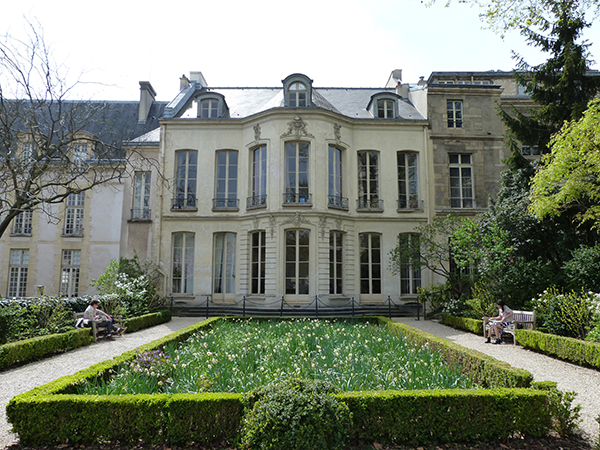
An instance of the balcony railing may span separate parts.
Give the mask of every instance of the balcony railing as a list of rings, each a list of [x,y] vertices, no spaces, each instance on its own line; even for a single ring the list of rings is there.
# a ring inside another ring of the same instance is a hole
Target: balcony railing
[[[357,200],[357,211],[373,211],[378,212],[383,211],[383,200],[379,199],[373,199],[364,197]]]
[[[235,210],[235,211],[239,210],[239,199],[230,199],[218,198],[213,200],[213,210]]]
[[[176,197],[172,199],[172,205],[171,209],[176,210],[197,209],[197,198],[190,196],[179,196],[181,197]]]
[[[401,211],[410,210],[423,210],[423,200],[416,200],[398,199],[398,211],[403,210]]]
[[[347,210],[349,209],[349,205],[348,198],[335,195],[329,195],[328,198],[328,207],[333,208]]]
[[[64,228],[63,236],[78,237],[82,237],[83,235],[83,227],[81,226],[77,226],[73,227],[72,226]]]
[[[247,209],[258,208],[266,207],[266,205],[267,195],[257,195],[255,196],[249,197],[247,198],[246,207]]]
[[[150,220],[151,214],[151,210],[148,208],[132,208],[131,211],[131,220],[136,221],[141,221]]]
[[[308,206],[312,205],[312,195],[306,192],[298,193],[287,192],[283,194],[283,201],[284,205],[308,205]]]

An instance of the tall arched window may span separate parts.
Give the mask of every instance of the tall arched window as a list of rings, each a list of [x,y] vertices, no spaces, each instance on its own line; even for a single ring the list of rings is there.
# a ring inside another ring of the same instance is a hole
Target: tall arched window
[[[176,154],[176,190],[174,199],[172,209],[196,208],[196,194],[197,172],[197,151],[178,151]]]
[[[382,292],[382,279],[381,256],[381,235],[377,233],[363,233],[359,235],[360,274],[360,288],[361,298],[369,299],[370,294],[379,296]]]
[[[309,295],[309,249],[310,231],[303,229],[294,229],[285,231],[285,291],[286,295],[296,296]]]
[[[213,298],[216,300],[233,300],[236,292],[235,280],[236,274],[236,233],[216,233],[214,241],[213,282]]]
[[[172,293],[193,293],[194,269],[194,253],[195,237],[194,233],[179,232],[173,234],[172,274]]]
[[[418,154],[414,152],[398,152],[397,155],[398,179],[398,209],[415,209],[419,208],[418,184]]]

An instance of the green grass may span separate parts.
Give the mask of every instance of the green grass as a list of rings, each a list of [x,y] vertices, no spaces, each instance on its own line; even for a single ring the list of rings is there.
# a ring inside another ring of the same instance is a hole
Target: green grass
[[[363,321],[341,320],[336,321],[311,319],[295,320],[238,320],[220,320],[211,327],[200,331],[178,346],[168,346],[162,350],[140,354],[130,363],[122,366],[109,381],[98,380],[80,387],[80,392],[86,394],[190,393],[203,392],[231,392],[242,393],[277,380],[292,378],[318,379],[331,382],[343,391],[472,388],[473,384],[465,377],[450,369],[437,354],[430,351],[427,347],[415,348],[403,338],[391,334],[385,326]]]

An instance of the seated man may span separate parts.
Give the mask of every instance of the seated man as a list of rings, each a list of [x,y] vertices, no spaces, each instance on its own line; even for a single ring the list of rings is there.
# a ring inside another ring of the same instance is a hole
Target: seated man
[[[97,322],[97,326],[107,328],[107,339],[113,341],[114,339],[112,336],[113,327],[120,336],[126,331],[126,328],[121,328],[115,325],[112,317],[106,313],[98,309],[99,304],[98,300],[94,299],[86,309],[84,313],[84,319]]]

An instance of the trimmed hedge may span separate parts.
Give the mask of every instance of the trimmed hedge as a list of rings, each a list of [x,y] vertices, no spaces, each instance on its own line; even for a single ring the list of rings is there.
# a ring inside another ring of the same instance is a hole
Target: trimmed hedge
[[[467,376],[480,386],[487,388],[493,387],[520,388],[530,387],[533,377],[531,373],[523,369],[519,369],[475,350],[468,349],[445,339],[430,334],[407,325],[384,318],[379,318],[380,323],[387,323],[389,328],[395,333],[401,333],[410,342],[419,346],[426,345],[431,349],[440,353],[447,364]]]
[[[354,438],[369,441],[376,440],[383,444],[410,444],[415,446],[456,442],[491,441],[505,438],[518,434],[540,437],[546,434],[551,427],[551,418],[548,409],[546,392],[529,389],[494,389],[490,390],[433,390],[366,392],[353,392],[338,395],[348,406],[353,415]]]
[[[4,370],[14,365],[34,361],[40,359],[65,351],[88,345],[94,342],[90,328],[85,328],[81,329],[74,329],[64,333],[41,336],[29,339],[6,344],[0,346],[0,370]],[[170,321],[171,319],[171,312],[167,310],[162,310],[155,313],[151,313],[146,315],[129,319],[124,321],[124,326],[127,326],[128,332],[132,332]]]
[[[441,314],[441,323],[449,326],[453,328],[470,332],[477,334],[483,335],[483,320],[474,319],[462,317],[458,317],[452,316],[448,314]]]
[[[600,343],[584,341],[573,338],[559,336],[528,329],[516,330],[517,340],[523,347],[555,356],[561,359],[583,366],[600,369]]]
[[[171,311],[167,310],[161,310],[156,312],[147,314],[140,316],[127,319],[123,320],[123,326],[127,328],[128,333],[137,331],[157,325],[171,321],[172,316]]]
[[[24,446],[76,443],[88,444],[110,440],[131,444],[141,441],[151,443],[180,444],[192,442],[203,445],[216,445],[225,441],[236,442],[243,422],[242,394],[208,393],[199,394],[96,396],[77,395],[77,385],[91,379],[108,376],[122,363],[134,358],[135,352],[131,351],[114,358],[14,397],[7,406],[7,417]],[[343,393],[336,396],[348,405],[354,417],[353,438],[383,442],[422,444],[441,442],[503,439],[517,433],[538,436],[544,435],[551,426],[547,392],[531,389],[498,388],[504,386],[528,385],[531,375],[488,357],[447,342],[448,349],[443,350],[442,339],[379,317],[380,322],[388,325],[393,332],[402,332],[412,342],[442,351],[445,358],[457,357],[456,366],[464,365],[463,371],[474,370],[473,379],[483,381],[497,389],[364,392]],[[199,329],[210,325],[220,318],[211,318],[141,347],[138,351],[148,351],[161,348],[169,342],[182,342]]]
[[[517,342],[525,348],[551,355],[578,365],[600,369],[600,343],[585,341],[573,338],[554,335],[533,330],[521,329],[515,329],[515,337]],[[446,314],[442,314],[442,323],[456,329],[468,331],[478,334],[482,334],[483,321],[479,320],[457,317]]]
[[[37,360],[54,354],[62,351],[74,349],[83,346],[87,345],[93,342],[90,329],[74,329],[64,333],[42,336],[6,344],[0,346],[0,370],[4,370],[13,365]]]

